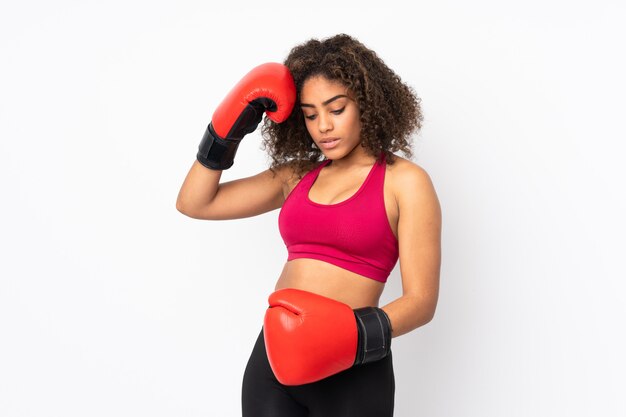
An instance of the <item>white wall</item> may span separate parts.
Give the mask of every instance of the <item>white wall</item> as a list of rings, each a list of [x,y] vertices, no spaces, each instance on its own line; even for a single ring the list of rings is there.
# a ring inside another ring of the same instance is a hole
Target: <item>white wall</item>
[[[236,81],[256,64],[283,60],[292,45],[345,31],[374,49],[423,99],[425,126],[416,141],[414,161],[430,172],[443,208],[443,257],[440,300],[435,319],[429,325],[394,340],[397,416],[624,416],[624,379],[624,244],[626,200],[623,179],[625,98],[624,6],[617,1],[492,1],[384,2],[384,6],[362,2],[226,2],[218,6],[209,1],[29,1],[0,5],[0,257],[0,416],[240,416],[241,378],[270,294],[287,254],[277,230],[277,211],[257,217],[227,222],[204,222],[186,218],[175,210],[175,198],[213,110]],[[255,174],[268,166],[257,131],[242,142],[234,167],[223,174],[223,181]],[[401,294],[399,270],[396,266],[382,299],[385,304]]]

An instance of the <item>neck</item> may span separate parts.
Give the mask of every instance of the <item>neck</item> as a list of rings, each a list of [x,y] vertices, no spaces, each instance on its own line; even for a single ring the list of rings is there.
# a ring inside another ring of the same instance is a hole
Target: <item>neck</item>
[[[348,169],[355,166],[361,166],[372,165],[377,159],[368,154],[362,146],[357,145],[353,150],[344,156],[340,158],[332,159],[329,165],[332,165],[334,168],[339,170]]]

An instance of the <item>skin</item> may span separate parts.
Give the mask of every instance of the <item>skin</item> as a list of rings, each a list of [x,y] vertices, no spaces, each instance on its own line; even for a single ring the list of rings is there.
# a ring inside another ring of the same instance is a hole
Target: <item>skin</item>
[[[384,201],[389,224],[398,241],[402,296],[381,308],[389,315],[393,329],[392,336],[396,337],[409,332],[427,323],[433,318],[438,298],[440,266],[441,210],[435,190],[427,172],[412,161],[396,156],[397,161],[393,166],[387,165],[384,186]],[[360,144],[360,116],[358,106],[349,90],[340,83],[317,76],[304,81],[300,97],[307,129],[314,142],[332,162],[323,168],[309,191],[309,199],[322,204],[334,204],[350,198],[362,185],[375,161]],[[195,161],[184,182],[177,200],[177,209],[192,218],[219,220],[254,216],[282,207],[283,202],[299,181],[286,166],[279,169],[276,177],[268,169],[254,176],[219,184],[221,171],[210,171]],[[353,309],[366,306],[377,306],[385,284],[322,261],[303,258],[286,262],[274,288],[295,288],[319,294],[346,303]],[[339,138],[338,145],[331,149],[325,149],[320,142],[329,137]]]

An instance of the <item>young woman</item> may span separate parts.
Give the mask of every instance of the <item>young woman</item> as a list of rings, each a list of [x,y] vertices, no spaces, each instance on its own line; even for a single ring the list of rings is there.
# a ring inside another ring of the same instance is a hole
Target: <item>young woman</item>
[[[321,40],[312,39],[293,48],[283,64],[266,64],[252,70],[231,92],[216,111],[178,196],[177,209],[192,218],[219,220],[255,216],[281,207],[278,227],[290,253],[270,298],[270,308],[245,370],[242,393],[243,416],[325,416],[393,416],[395,386],[390,341],[431,321],[438,299],[440,260],[441,209],[432,183],[425,169],[393,152],[401,151],[411,158],[411,134],[421,128],[422,116],[419,97],[371,50],[349,35],[342,34]],[[219,183],[222,170],[231,167],[240,139],[256,128],[264,112],[268,115],[263,124],[264,147],[273,160],[270,168],[252,177]],[[403,295],[382,308],[377,307],[387,279],[399,258]]]

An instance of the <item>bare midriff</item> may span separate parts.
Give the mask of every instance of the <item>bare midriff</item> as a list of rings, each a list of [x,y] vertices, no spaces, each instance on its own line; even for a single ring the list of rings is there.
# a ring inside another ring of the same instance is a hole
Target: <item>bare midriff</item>
[[[274,290],[285,288],[295,288],[319,294],[342,302],[349,305],[352,309],[367,306],[378,306],[379,300],[384,288],[384,283],[363,276],[326,262],[314,259],[304,258],[299,258],[286,262]]]

